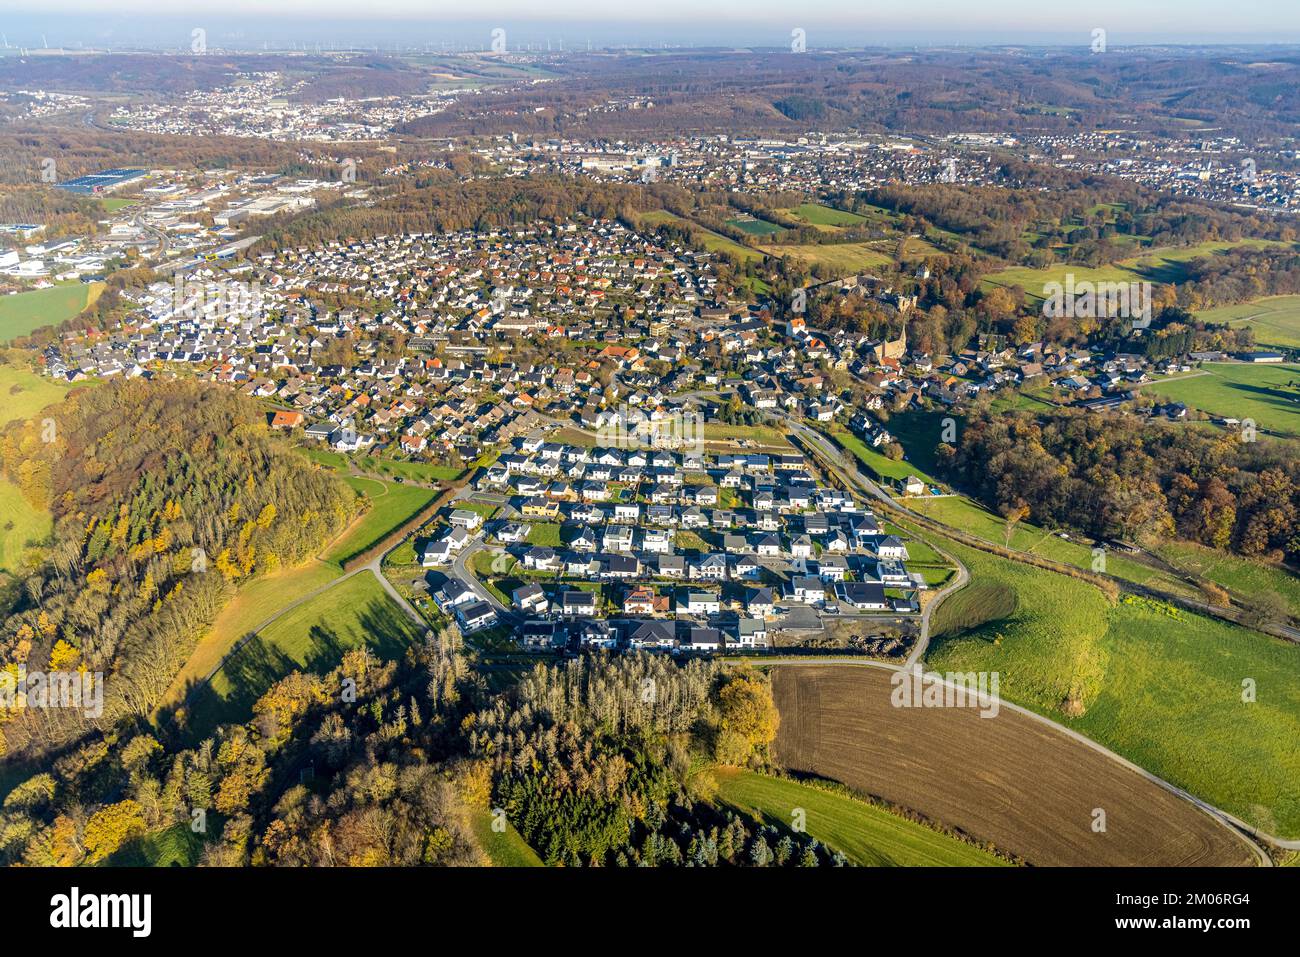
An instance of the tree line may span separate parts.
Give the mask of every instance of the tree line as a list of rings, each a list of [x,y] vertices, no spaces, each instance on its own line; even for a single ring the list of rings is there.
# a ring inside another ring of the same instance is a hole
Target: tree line
[[[938,445],[938,461],[946,477],[1001,514],[1018,514],[1046,527],[1077,529],[1099,540],[1154,541],[1176,537],[1224,551],[1275,561],[1295,559],[1300,552],[1300,458],[1292,441],[1243,441],[1242,433],[1197,430],[1133,418],[1069,410],[1040,415],[1022,411],[995,414],[977,410],[967,417],[955,443]]]
[[[150,382],[134,380],[74,391],[47,415],[0,435],[0,470],[32,505],[53,514],[52,536],[26,554],[0,630],[0,654],[8,667],[80,669],[107,674],[103,715],[87,716],[79,709],[27,709],[5,715],[0,731],[4,751],[34,758],[86,736],[106,733],[118,723],[151,713],[237,583],[302,561],[319,551],[356,512],[356,494],[331,473],[318,469],[268,432],[261,407],[229,390],[189,380]]]

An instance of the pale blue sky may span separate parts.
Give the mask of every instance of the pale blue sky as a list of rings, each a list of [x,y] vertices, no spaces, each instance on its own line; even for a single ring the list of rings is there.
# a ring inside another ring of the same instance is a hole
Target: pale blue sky
[[[1072,43],[1099,27],[1106,28],[1111,46],[1164,42],[1227,43],[1300,43],[1300,0],[989,0],[655,0],[638,3],[611,3],[601,0],[253,0],[1,0],[7,12],[1,19],[11,38],[47,35],[50,45],[144,36],[162,41],[182,23],[206,26],[211,37],[222,32],[254,42],[260,33],[279,38],[291,22],[304,43],[321,41],[350,22],[347,34],[365,42],[401,42],[415,38],[395,24],[413,23],[445,37],[472,38],[487,24],[512,28],[520,40],[564,35],[573,44],[585,35],[600,37],[599,42],[698,45],[787,44],[790,28],[801,27],[808,32],[808,46],[947,43]]]
[[[398,19],[469,18],[512,16],[531,21],[551,20],[720,21],[725,20],[783,22],[802,19],[866,26],[876,24],[910,28],[924,27],[927,19],[935,26],[981,29],[1021,26],[1030,30],[1074,29],[1081,23],[1111,21],[1133,31],[1189,30],[1234,32],[1300,27],[1300,3],[1293,0],[1090,0],[1086,3],[1039,0],[805,0],[655,0],[651,3],[612,4],[593,0],[462,0],[278,0],[188,0],[180,6],[188,16],[207,12],[222,15],[296,15],[335,19],[394,18]],[[78,12],[175,15],[179,5],[169,0],[8,0],[3,7],[35,13]]]

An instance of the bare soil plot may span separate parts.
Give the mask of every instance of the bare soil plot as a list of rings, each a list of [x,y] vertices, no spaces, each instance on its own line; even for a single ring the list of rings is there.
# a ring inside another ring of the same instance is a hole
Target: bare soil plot
[[[799,665],[773,668],[774,692],[782,720],[774,748],[775,759],[786,768],[837,780],[856,790],[911,809],[1041,866],[1241,866],[1255,863],[1255,856],[1242,838],[1182,798],[1084,744],[1003,705],[996,717],[982,718],[977,708],[895,708],[891,703],[891,672],[869,667]],[[1092,830],[1096,808],[1106,811],[1105,833]]]

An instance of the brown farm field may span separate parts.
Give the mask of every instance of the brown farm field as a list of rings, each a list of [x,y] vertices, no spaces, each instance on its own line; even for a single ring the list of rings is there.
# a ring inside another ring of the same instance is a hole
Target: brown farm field
[[[897,708],[891,705],[891,672],[871,667],[786,665],[773,668],[773,685],[781,720],[774,748],[775,760],[789,770],[834,779],[857,791],[912,810],[1040,866],[1249,866],[1257,859],[1245,840],[1186,800],[1092,748],[1005,705],[994,718],[982,718],[976,708]],[[1106,832],[1093,832],[1094,812],[1098,807],[1106,810]]]

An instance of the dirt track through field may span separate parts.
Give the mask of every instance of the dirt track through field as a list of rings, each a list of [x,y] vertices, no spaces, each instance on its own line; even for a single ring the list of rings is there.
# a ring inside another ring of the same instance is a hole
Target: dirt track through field
[[[891,703],[891,672],[867,667],[777,666],[773,671],[774,693],[782,720],[774,748],[777,761],[790,770],[814,773],[916,811],[1038,865],[1232,866],[1253,864],[1256,859],[1243,839],[1184,799],[1082,743],[1005,706],[995,717],[981,718],[978,708],[895,708]],[[1105,810],[1105,833],[1093,831],[1094,808]]]

